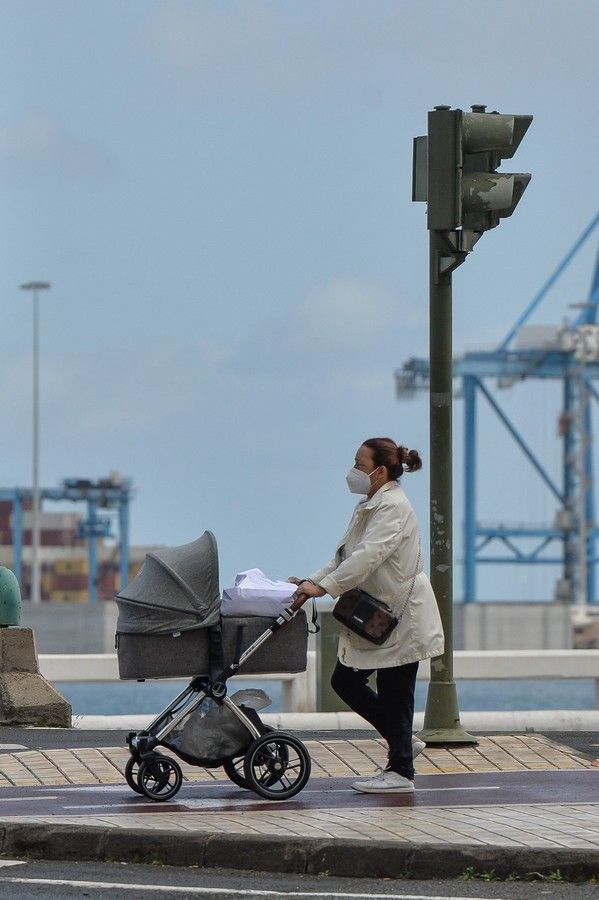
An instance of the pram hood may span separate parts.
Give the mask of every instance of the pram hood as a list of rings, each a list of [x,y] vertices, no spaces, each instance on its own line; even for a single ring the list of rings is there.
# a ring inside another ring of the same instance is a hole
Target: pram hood
[[[220,599],[217,544],[214,535],[208,530],[201,537],[191,543],[148,553],[138,575],[115,597],[119,612],[116,632],[144,634],[163,634],[210,626],[218,622],[220,614]]]

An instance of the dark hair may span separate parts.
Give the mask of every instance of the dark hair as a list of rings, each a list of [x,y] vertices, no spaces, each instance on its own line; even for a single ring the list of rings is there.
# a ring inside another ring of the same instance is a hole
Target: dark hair
[[[404,471],[412,472],[421,469],[422,461],[418,452],[396,444],[391,438],[371,438],[364,441],[362,445],[372,449],[373,460],[377,467],[384,466],[388,469],[390,479],[398,479]]]

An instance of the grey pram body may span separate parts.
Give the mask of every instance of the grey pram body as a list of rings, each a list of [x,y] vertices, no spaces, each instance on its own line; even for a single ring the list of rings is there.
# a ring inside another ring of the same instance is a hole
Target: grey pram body
[[[140,680],[155,678],[182,678],[210,674],[211,653],[219,652],[212,641],[214,628],[221,630],[223,665],[233,662],[237,651],[246,649],[273,623],[273,618],[254,616],[221,618],[217,544],[213,534],[207,530],[198,540],[182,546],[149,553],[139,573],[117,596],[118,616],[116,637],[120,678]],[[278,632],[250,658],[244,664],[244,674],[293,673],[305,671],[307,662],[307,621],[303,612],[291,621],[284,632]]]
[[[304,745],[296,738],[266,727],[253,708],[235,704],[227,694],[227,678],[243,669],[243,674],[305,671],[307,659],[307,622],[304,612],[290,607],[275,618],[247,617],[221,618],[217,544],[213,534],[207,530],[198,540],[182,546],[149,553],[138,575],[117,595],[118,614],[116,642],[121,679],[191,677],[191,682],[143,732],[132,732],[127,739],[131,755],[124,775],[132,789],[155,800],[167,800],[176,794],[182,784],[182,771],[174,758],[156,752],[157,746],[164,746],[191,765],[223,766],[228,776],[240,787],[249,788],[270,799],[287,799],[303,788],[310,774],[310,758]],[[220,750],[207,757],[199,746],[218,746],[220,741],[197,741],[198,751],[190,749],[189,734],[199,735],[209,723],[230,735],[220,743]]]

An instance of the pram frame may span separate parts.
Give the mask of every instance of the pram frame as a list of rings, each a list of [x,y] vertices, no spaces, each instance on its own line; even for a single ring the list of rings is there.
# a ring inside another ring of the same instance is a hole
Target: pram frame
[[[299,610],[290,606],[284,609],[271,625],[242,653],[235,653],[239,658],[225,667],[214,680],[200,676],[195,676],[187,687],[141,732],[131,732],[127,737],[127,743],[132,754],[142,760],[150,756],[156,747],[161,744],[181,723],[186,717],[196,710],[208,696],[218,704],[227,706],[248,730],[255,740],[262,733],[249,718],[227,695],[226,680],[239,671],[248,659],[277,631],[296,616]],[[194,698],[186,701],[194,693]],[[165,724],[161,726],[166,718]]]

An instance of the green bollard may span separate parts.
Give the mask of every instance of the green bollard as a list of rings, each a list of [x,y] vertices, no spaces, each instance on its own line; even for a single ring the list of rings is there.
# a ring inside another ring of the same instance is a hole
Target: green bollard
[[[340,699],[331,686],[330,679],[337,661],[338,638],[339,624],[330,611],[319,611],[319,620],[321,629],[317,636],[317,710],[323,712],[333,712],[350,711],[349,707]],[[368,682],[372,689],[376,691],[376,675],[373,673]]]
[[[21,612],[21,595],[18,581],[14,573],[9,569],[0,565],[0,627],[13,626],[17,626],[20,624]]]
[[[347,711],[348,707],[337,695],[333,690],[330,684],[330,678],[335,667],[337,658],[338,630],[339,626],[331,612],[322,610],[319,614],[321,629],[317,637],[317,710],[325,712]]]

